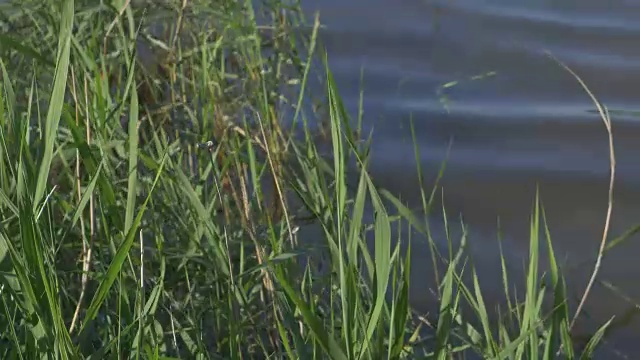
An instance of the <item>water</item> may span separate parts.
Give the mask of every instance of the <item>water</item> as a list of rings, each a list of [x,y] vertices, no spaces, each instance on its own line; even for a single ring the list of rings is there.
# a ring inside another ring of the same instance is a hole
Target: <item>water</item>
[[[520,269],[528,250],[528,219],[538,183],[558,256],[567,269],[572,293],[578,297],[585,286],[602,234],[606,212],[609,169],[607,133],[590,99],[573,77],[546,55],[547,50],[575,70],[609,109],[638,110],[636,89],[640,82],[640,22],[640,2],[628,0],[535,1],[463,0],[434,1],[418,0],[302,1],[309,15],[318,10],[326,28],[322,33],[323,41],[328,47],[332,69],[348,107],[355,114],[358,107],[361,73],[363,77],[365,126],[375,131],[372,174],[376,181],[416,207],[420,206],[409,120],[413,115],[423,167],[433,177],[451,145],[444,182],[444,204],[450,217],[462,214],[471,231],[470,240],[477,266],[485,270],[485,281],[491,289],[501,289],[497,266],[496,220],[500,217],[511,265]],[[617,175],[611,236],[619,235],[640,221],[640,141],[640,117],[613,115],[613,121],[617,163]],[[605,257],[600,278],[612,283],[634,300],[640,303],[640,289],[635,282],[640,275],[640,239],[636,236],[612,251]],[[592,320],[581,322],[585,328],[635,308],[635,304],[622,300],[606,288],[597,284],[586,307]],[[603,356],[611,357],[615,348],[634,358],[640,351],[633,337],[640,327],[633,318],[628,326],[613,333]],[[413,301],[418,307],[428,291],[426,283],[423,291],[416,290]],[[439,94],[438,88],[451,81],[461,82]],[[469,78],[491,72],[495,74],[477,81]],[[414,268],[418,280],[428,269]],[[441,94],[448,96],[447,108],[441,101]]]

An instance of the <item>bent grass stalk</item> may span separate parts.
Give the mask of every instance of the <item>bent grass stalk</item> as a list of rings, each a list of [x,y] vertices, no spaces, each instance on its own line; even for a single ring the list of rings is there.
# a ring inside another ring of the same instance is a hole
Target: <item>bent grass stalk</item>
[[[597,99],[581,78],[571,69],[566,65],[549,54],[549,56],[574,77],[588,95],[595,105],[607,131],[609,149],[610,177],[608,191],[608,203],[603,232],[597,256],[592,273],[570,325],[570,329],[574,327],[576,321],[579,316],[581,311],[585,304],[599,272],[606,247],[608,238],[612,212],[613,206],[613,195],[615,179],[616,159],[615,155],[613,134],[611,121],[608,111]]]

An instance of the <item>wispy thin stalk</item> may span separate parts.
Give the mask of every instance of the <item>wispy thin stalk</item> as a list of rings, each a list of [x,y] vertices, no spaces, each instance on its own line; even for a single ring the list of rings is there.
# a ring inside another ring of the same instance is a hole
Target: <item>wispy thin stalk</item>
[[[608,192],[608,203],[603,232],[596,260],[590,278],[571,322],[570,329],[572,329],[584,306],[594,284],[601,267],[603,257],[606,247],[612,214],[616,164],[612,126],[611,120],[607,109],[600,103],[581,77],[565,64],[550,54],[547,54],[575,78],[589,96],[597,108],[599,114],[605,126],[608,136],[609,157],[610,167],[610,174]]]

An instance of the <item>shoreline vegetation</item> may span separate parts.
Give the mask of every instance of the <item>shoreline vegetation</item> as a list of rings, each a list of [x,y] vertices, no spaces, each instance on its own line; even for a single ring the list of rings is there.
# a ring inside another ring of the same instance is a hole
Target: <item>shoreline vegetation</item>
[[[571,331],[577,310],[570,307],[562,273],[554,254],[540,199],[532,199],[530,249],[524,289],[515,291],[503,257],[502,274],[505,302],[499,310],[489,303],[465,247],[466,228],[444,218],[446,228],[461,226],[461,238],[434,239],[428,220],[437,186],[421,189],[423,208],[410,210],[392,194],[378,187],[366,171],[371,135],[363,133],[363,112],[351,117],[343,105],[319,37],[320,18],[305,19],[297,1],[170,0],[113,2],[24,0],[0,2],[0,299],[0,359],[110,359],[133,358],[164,359],[449,359],[466,358],[511,359],[591,358],[614,322],[610,320],[588,336],[579,337]],[[417,285],[410,281],[412,247],[428,246],[434,278]],[[412,310],[409,296],[412,285],[432,288],[434,308],[428,315]],[[412,233],[423,235],[426,244],[412,244]],[[550,268],[538,268],[543,255]],[[424,184],[422,171],[418,165],[419,183]]]

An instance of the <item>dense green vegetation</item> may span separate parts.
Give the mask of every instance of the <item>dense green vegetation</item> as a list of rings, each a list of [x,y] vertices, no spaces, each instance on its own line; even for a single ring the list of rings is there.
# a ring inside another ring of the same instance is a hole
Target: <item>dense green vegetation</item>
[[[502,271],[507,307],[497,311],[483,301],[482,289],[464,250],[465,239],[433,239],[426,219],[432,206],[433,190],[423,190],[423,210],[411,211],[389,193],[377,187],[366,171],[369,140],[361,134],[362,114],[352,119],[343,106],[318,39],[319,19],[304,19],[297,4],[267,0],[257,3],[222,0],[115,1],[111,2],[25,0],[1,4],[0,66],[2,83],[0,113],[0,359],[222,358],[371,359],[482,357],[496,359],[537,359],[589,357],[603,334],[604,326],[584,345],[573,344],[564,283],[552,251],[548,251],[550,269],[537,269],[542,248],[552,249],[542,210],[535,199],[531,220],[530,254],[526,282],[521,298],[513,299],[508,271]],[[436,275],[431,284],[438,307],[428,317],[418,314],[409,307],[411,231],[426,235]]]

